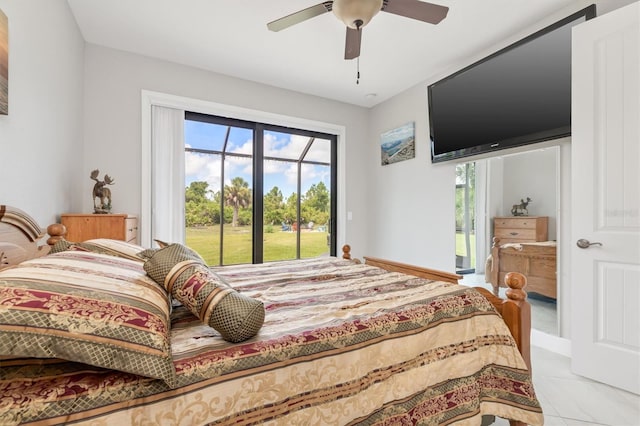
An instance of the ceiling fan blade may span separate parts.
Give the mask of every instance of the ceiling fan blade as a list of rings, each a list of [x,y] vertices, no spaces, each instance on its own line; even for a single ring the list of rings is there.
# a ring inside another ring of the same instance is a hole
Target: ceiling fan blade
[[[333,2],[331,1],[327,1],[299,11],[273,21],[267,24],[268,29],[272,31],[279,31],[312,18],[331,11]]]
[[[354,29],[347,27],[345,47],[345,59],[347,60],[356,58],[360,55],[361,39],[362,33],[362,29]]]
[[[385,0],[381,10],[390,13],[402,16],[433,24],[437,24],[443,20],[447,15],[449,8],[445,6],[438,5],[418,0]]]

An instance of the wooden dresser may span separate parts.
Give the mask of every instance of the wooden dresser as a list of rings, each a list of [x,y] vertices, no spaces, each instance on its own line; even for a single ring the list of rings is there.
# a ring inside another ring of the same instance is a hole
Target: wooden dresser
[[[548,241],[548,216],[512,216],[510,217],[494,217],[494,237],[499,239],[500,244],[512,243],[535,242]]]
[[[494,294],[499,295],[499,287],[507,287],[504,283],[505,275],[509,272],[521,272],[527,279],[527,291],[555,299],[557,295],[557,280],[556,243],[548,240],[548,216],[522,216],[520,217],[494,217],[494,241],[486,272],[493,287]]]
[[[137,240],[138,220],[136,216],[125,214],[61,214],[61,222],[67,229],[66,240],[74,242],[80,242],[91,239],[102,238],[106,238],[125,241],[137,244]]]

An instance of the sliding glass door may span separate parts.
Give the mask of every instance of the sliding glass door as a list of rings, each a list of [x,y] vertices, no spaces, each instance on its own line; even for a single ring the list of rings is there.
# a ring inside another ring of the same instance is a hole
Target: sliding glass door
[[[456,272],[460,274],[473,273],[476,265],[475,246],[476,231],[475,220],[475,163],[456,164]]]
[[[335,254],[336,174],[336,149],[337,137],[333,135],[187,112],[185,124],[185,165],[186,189],[185,208],[186,243],[203,255],[210,265],[223,265],[303,258]]]
[[[332,201],[331,197],[332,169],[331,164],[332,140],[321,135],[305,133],[292,133],[291,130],[281,131],[272,128],[264,131],[263,174],[263,213],[264,234],[263,241],[264,261],[303,258],[330,254],[330,226]]]

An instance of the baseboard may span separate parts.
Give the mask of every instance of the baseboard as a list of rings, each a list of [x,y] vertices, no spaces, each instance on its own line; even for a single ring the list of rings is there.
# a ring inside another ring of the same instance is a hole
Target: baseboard
[[[545,333],[535,329],[531,329],[531,345],[539,347],[544,349],[571,358],[571,341],[567,339]]]

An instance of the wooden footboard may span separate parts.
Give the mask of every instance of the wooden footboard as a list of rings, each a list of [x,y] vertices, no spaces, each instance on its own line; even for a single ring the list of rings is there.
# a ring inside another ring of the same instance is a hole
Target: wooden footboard
[[[527,280],[525,276],[517,272],[512,272],[505,275],[505,285],[509,288],[506,292],[507,300],[496,296],[486,289],[481,287],[474,287],[496,307],[512,334],[527,366],[531,370],[530,344],[531,322],[531,312],[530,304],[526,301],[527,295],[524,290]],[[429,279],[454,283],[458,283],[462,276],[441,271],[372,257],[364,257],[366,264],[390,271],[403,273]],[[343,250],[343,259],[351,259],[350,250],[350,245],[344,245]]]
[[[505,287],[505,275],[510,272],[519,272],[527,277],[527,292],[534,292],[553,299],[557,298],[557,276],[556,247],[555,242],[542,242],[501,244],[499,238],[494,238],[490,258],[487,269],[487,275],[493,287],[494,294],[498,295],[499,287]]]

